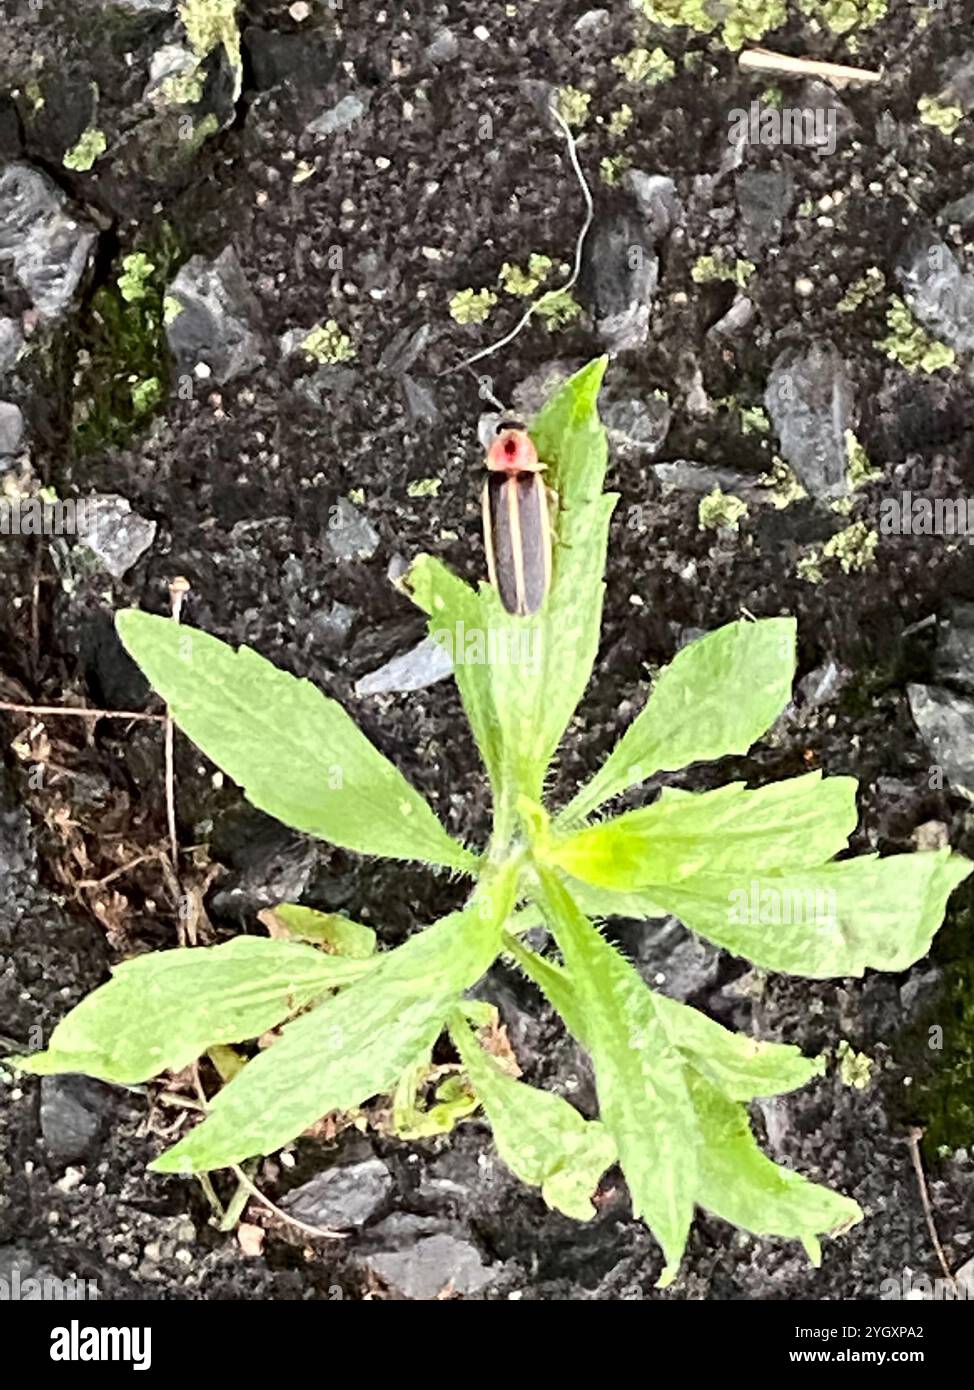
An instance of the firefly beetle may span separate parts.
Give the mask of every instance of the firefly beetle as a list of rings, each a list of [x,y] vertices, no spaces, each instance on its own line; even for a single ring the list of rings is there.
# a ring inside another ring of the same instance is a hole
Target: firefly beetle
[[[540,611],[551,581],[552,546],[548,491],[542,477],[543,465],[523,423],[506,419],[497,425],[495,438],[490,442],[486,459],[488,474],[483,493],[483,520],[489,577],[505,609],[514,616],[529,616]]]

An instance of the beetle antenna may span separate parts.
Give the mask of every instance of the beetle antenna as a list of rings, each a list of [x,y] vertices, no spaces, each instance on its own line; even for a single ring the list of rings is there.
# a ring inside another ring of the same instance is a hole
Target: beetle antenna
[[[505,415],[509,413],[503,403],[493,394],[488,376],[477,373],[469,363],[463,363],[459,365],[467,368],[478,383],[478,393],[481,399],[489,402],[494,405],[501,415]]]
[[[506,346],[518,336],[541,304],[552,295],[570,292],[578,281],[581,272],[582,258],[585,242],[594,217],[594,208],[592,194],[579,161],[576,140],[566,120],[552,101],[549,107],[549,112],[561,129],[567,144],[571,163],[583,195],[586,212],[584,220],[576,241],[574,264],[570,277],[562,286],[549,291],[530,304],[514,328],[501,339],[477,352],[453,367],[446,369],[438,375],[446,375],[468,367]]]

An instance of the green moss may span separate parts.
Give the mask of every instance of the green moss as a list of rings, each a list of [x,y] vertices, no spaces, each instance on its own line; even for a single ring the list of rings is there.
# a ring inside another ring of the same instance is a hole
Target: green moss
[[[770,471],[759,476],[758,483],[769,490],[769,497],[775,509],[783,510],[794,502],[806,498],[807,493],[794,472],[784,460],[775,454]]]
[[[914,1081],[910,1091],[911,1112],[903,1118],[907,1124],[919,1121],[925,1132],[924,1143],[930,1153],[962,1147],[970,1148],[974,1142],[974,890],[969,882],[956,891],[949,906],[945,925],[934,941],[933,960],[942,973],[943,986],[917,1020],[897,1051],[906,1053]]]
[[[166,104],[174,106],[192,106],[201,101],[205,85],[205,76],[201,64],[184,72],[175,74],[164,79],[159,85],[159,95]]]
[[[549,332],[554,332],[568,325],[580,316],[582,309],[569,291],[557,290],[545,294],[536,304],[535,315],[542,321]]]
[[[739,418],[741,430],[745,435],[758,434],[768,434],[770,430],[770,423],[766,413],[762,407],[754,406],[752,407],[739,407]]]
[[[130,393],[133,410],[136,416],[142,416],[151,412],[161,400],[163,392],[162,384],[158,377],[152,377],[142,380],[135,378],[130,380]]]
[[[607,124],[607,131],[612,138],[619,138],[626,133],[633,121],[634,114],[630,106],[624,104],[611,114]]]
[[[753,274],[756,267],[754,263],[745,259],[736,259],[732,264],[712,255],[705,255],[698,258],[691,270],[691,276],[694,282],[698,284],[726,281],[737,284],[739,288],[744,288]]]
[[[126,444],[164,400],[168,387],[170,362],[164,329],[164,290],[181,258],[179,245],[169,228],[164,226],[151,242],[118,257],[110,277],[96,291],[79,326],[76,343],[78,367],[75,377],[73,399],[74,443],[79,453]]]
[[[533,253],[529,257],[526,271],[511,263],[505,263],[501,268],[499,279],[500,286],[508,294],[521,297],[529,297],[536,292],[547,277],[554,265],[550,257],[539,253]]]
[[[209,111],[203,118],[194,122],[191,137],[182,141],[184,158],[188,160],[205,142],[219,131],[220,123],[215,113]]]
[[[411,482],[407,485],[407,495],[411,498],[419,498],[436,497],[440,489],[442,480],[438,477],[431,477]]]
[[[103,132],[95,127],[89,127],[83,133],[73,148],[65,153],[62,161],[65,168],[77,172],[85,172],[91,169],[97,159],[103,155],[107,148],[107,141]]]
[[[143,252],[137,252],[122,257],[122,272],[118,277],[117,282],[120,294],[127,303],[136,303],[146,297],[155,266]]]
[[[824,577],[821,565],[821,555],[817,550],[813,550],[798,559],[795,570],[797,577],[805,581],[816,585],[823,582]]]
[[[760,100],[761,105],[766,108],[777,109],[781,109],[784,102],[784,95],[781,88],[776,85],[770,85],[761,93]]]
[[[845,314],[854,312],[866,301],[874,297],[885,289],[885,276],[878,267],[869,267],[849,288],[846,293],[836,306],[837,312]]]
[[[574,87],[567,86],[558,90],[556,98],[558,111],[569,126],[576,129],[583,127],[589,119],[590,112],[591,94]]]
[[[342,331],[335,320],[329,319],[323,324],[315,326],[301,342],[300,347],[305,354],[320,365],[332,365],[351,360],[355,355],[355,349],[349,336]]]
[[[600,162],[600,177],[607,186],[615,186],[624,172],[632,166],[631,158],[623,154],[612,156],[604,156]]]
[[[640,7],[650,20],[666,25],[681,25],[706,34],[716,33],[727,48],[736,51],[748,41],[759,41],[769,32],[783,25],[788,19],[788,0],[726,0],[718,5],[709,0],[639,0]]]
[[[946,136],[952,136],[965,114],[963,108],[958,104],[946,101],[942,102],[935,96],[922,96],[917,103],[920,123],[939,130]]]
[[[852,30],[871,27],[887,14],[888,0],[799,0],[799,8],[809,17],[818,20],[833,33],[845,34]]]
[[[887,313],[888,336],[875,342],[876,347],[883,351],[888,358],[897,362],[910,372],[920,371],[929,374],[954,365],[956,358],[954,350],[945,344],[930,337],[914,318],[905,302],[897,296],[892,296]]]
[[[854,490],[883,477],[882,468],[873,467],[864,448],[853,431],[848,429],[844,433],[847,462],[847,477],[850,489]]]
[[[743,500],[732,494],[725,494],[718,485],[709,495],[700,499],[698,507],[698,525],[701,530],[708,529],[738,532],[740,521],[748,515],[748,506]]]
[[[36,115],[44,108],[45,98],[39,81],[32,79],[23,84],[22,90],[24,97],[31,109],[32,114]]]
[[[661,47],[650,50],[640,47],[636,47],[623,54],[618,55],[612,59],[612,65],[618,69],[626,80],[633,83],[644,83],[650,85],[657,85],[673,78],[675,74],[675,63]]]
[[[462,325],[483,323],[498,302],[498,296],[488,288],[477,290],[468,288],[459,291],[453,295],[449,303],[449,312],[454,321]]]
[[[184,310],[184,306],[180,300],[174,296],[165,294],[163,302],[163,322],[166,327],[174,322]]]
[[[822,554],[823,559],[833,560],[839,563],[844,573],[861,572],[872,567],[879,538],[877,532],[869,528],[865,522],[858,521],[832,536],[823,547]]]
[[[239,96],[242,83],[242,67],[239,29],[236,16],[238,0],[183,0],[178,9],[179,15],[194,53],[199,60],[205,59],[213,50],[222,45],[235,77],[234,101]]]
[[[866,1054],[855,1051],[847,1040],[842,1039],[835,1050],[840,1079],[844,1085],[860,1090],[866,1089],[870,1083],[874,1061]]]

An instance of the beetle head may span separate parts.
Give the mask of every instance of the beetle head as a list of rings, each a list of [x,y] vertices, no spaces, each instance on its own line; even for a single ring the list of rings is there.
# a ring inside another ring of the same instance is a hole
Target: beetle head
[[[502,421],[497,427],[496,435],[487,452],[487,467],[491,470],[515,473],[541,471],[544,466],[540,463],[535,447],[523,425],[514,421]]]

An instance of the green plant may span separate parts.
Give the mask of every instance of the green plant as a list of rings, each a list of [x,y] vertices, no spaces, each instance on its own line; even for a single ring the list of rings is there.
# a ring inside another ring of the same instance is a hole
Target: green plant
[[[456,682],[490,781],[494,818],[489,844],[479,853],[453,840],[424,800],[369,742],[337,703],[248,650],[137,610],[119,614],[118,632],[181,728],[268,815],[356,852],[425,862],[475,880],[467,904],[391,950],[376,951],[369,930],[289,904],[275,910],[275,937],[153,953],[125,963],[56,1027],[46,1052],[14,1060],[32,1072],[78,1071],[130,1085],[281,1025],[280,1038],[246,1062],[209,1102],[206,1117],[150,1165],[158,1172],[200,1173],[277,1150],[330,1111],[348,1111],[391,1092],[404,1133],[442,1132],[479,1099],[502,1160],[553,1207],[585,1219],[601,1174],[618,1158],[637,1214],[650,1225],[666,1255],[661,1284],[676,1275],[696,1204],[752,1232],[798,1238],[817,1262],[820,1234],[839,1231],[862,1218],[856,1203],[768,1160],[751,1134],[747,1102],[801,1087],[825,1068],[793,1047],[740,1035],[650,988],[589,919],[676,915],[693,931],[764,968],[817,978],[904,969],[927,951],[951,891],[972,866],[949,850],[835,861],[857,824],[855,779],[810,774],[753,790],[739,782],[696,795],[668,788],[642,809],[593,820],[611,798],[659,773],[744,752],[772,725],[789,699],[795,667],[795,622],[783,617],[729,623],[683,649],[659,676],[648,701],[594,777],[553,819],[542,806],[545,776],[591,673],[598,644],[608,532],[616,496],[602,493],[607,450],[596,407],[604,360],[571,377],[535,420],[531,433],[560,499],[552,585],[544,611],[529,619],[509,617],[490,585],[474,589],[429,555],[413,562],[406,584],[438,640],[452,643]],[[488,1010],[463,996],[504,952],[537,984],[594,1062],[601,1117],[588,1121],[566,1101],[516,1080],[481,1044]],[[424,1110],[415,1098],[445,1028],[463,1067]],[[543,920],[561,959],[526,946],[522,933]]]
[[[77,340],[79,365],[74,384],[73,422],[75,443],[80,454],[126,442],[145,425],[168,391],[170,360],[165,334],[168,306],[178,301],[167,299],[165,290],[182,255],[173,232],[164,225],[155,238],[142,249],[121,254],[115,261],[105,282],[97,289],[80,326]]]

